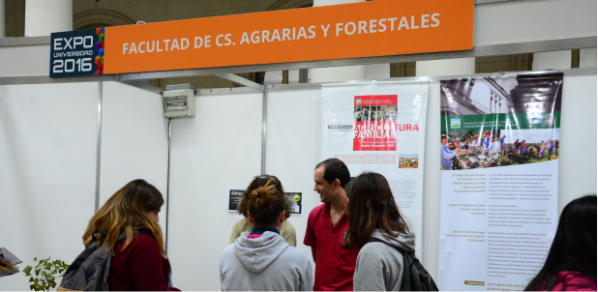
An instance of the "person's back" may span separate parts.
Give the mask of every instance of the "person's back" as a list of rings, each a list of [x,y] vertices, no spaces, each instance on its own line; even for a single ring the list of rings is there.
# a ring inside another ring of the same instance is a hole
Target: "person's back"
[[[374,229],[371,235],[371,240],[361,248],[356,267],[354,281],[354,291],[400,291],[403,275],[402,271],[405,267],[403,261],[403,255],[398,249],[409,251],[415,250],[415,233],[400,234],[397,238],[379,229]]]
[[[597,284],[591,278],[584,276],[581,272],[571,271],[562,271],[557,274],[554,286],[553,291],[597,291]]]
[[[170,269],[169,261],[162,259],[160,246],[157,241],[148,234],[137,234],[129,246],[124,251],[122,248],[126,242],[124,241],[115,246],[114,253],[110,269],[108,280],[109,286],[111,291],[157,291],[168,290]]]
[[[220,276],[222,280],[221,287],[223,291],[311,291],[313,283],[311,263],[304,252],[287,244],[277,232],[266,231],[260,238],[251,238],[250,232],[245,232],[232,244],[227,247],[222,254],[220,261]]]
[[[415,248],[415,234],[411,233],[396,204],[389,183],[381,174],[364,172],[351,181],[349,191],[351,198],[349,202],[349,229],[345,246],[352,248],[360,248],[355,270],[353,282],[355,291],[401,291],[404,270],[411,268],[405,265],[403,258],[403,252],[412,253]]]
[[[313,280],[311,263],[304,252],[288,245],[279,232],[288,210],[288,201],[275,185],[274,179],[270,178],[266,184],[249,192],[246,199],[247,220],[254,226],[251,233],[245,232],[223,251],[220,260],[220,270],[221,288],[225,291],[237,291],[241,290],[252,291],[308,291],[312,289]]]

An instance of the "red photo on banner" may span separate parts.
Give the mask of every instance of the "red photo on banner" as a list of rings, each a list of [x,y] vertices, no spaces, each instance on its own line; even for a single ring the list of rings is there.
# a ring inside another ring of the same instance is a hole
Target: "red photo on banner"
[[[354,121],[355,125],[354,130],[353,151],[396,151],[397,137],[397,95],[368,95],[364,96],[354,96]]]

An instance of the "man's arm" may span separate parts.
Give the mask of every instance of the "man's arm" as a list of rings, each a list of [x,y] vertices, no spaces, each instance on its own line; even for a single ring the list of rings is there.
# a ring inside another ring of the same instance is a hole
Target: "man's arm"
[[[442,148],[441,155],[442,157],[446,159],[452,159],[457,153],[455,151],[451,151],[449,150],[448,152],[443,150]]]
[[[315,264],[316,260],[316,246],[311,246],[312,256]]]

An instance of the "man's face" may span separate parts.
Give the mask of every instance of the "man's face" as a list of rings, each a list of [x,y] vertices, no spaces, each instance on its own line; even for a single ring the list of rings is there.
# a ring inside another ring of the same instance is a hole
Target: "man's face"
[[[441,141],[442,144],[445,145],[448,143],[448,138],[442,138]]]
[[[495,137],[492,137],[491,142],[495,142],[496,141]]]
[[[314,190],[320,195],[320,199],[322,203],[332,202],[332,196],[335,190],[334,185],[330,184],[326,181],[325,181],[323,176],[324,174],[325,167],[321,166],[314,171],[314,179],[315,183]]]

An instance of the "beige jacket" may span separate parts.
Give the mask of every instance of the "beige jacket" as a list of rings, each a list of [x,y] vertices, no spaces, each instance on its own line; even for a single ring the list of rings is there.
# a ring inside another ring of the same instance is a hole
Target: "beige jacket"
[[[231,234],[230,241],[231,244],[234,243],[237,238],[241,236],[241,233],[246,232],[252,232],[253,225],[249,222],[247,218],[243,218],[234,224]],[[287,219],[282,223],[281,230],[279,230],[281,235],[287,243],[291,246],[296,247],[296,235],[295,230],[291,223],[289,223]]]

